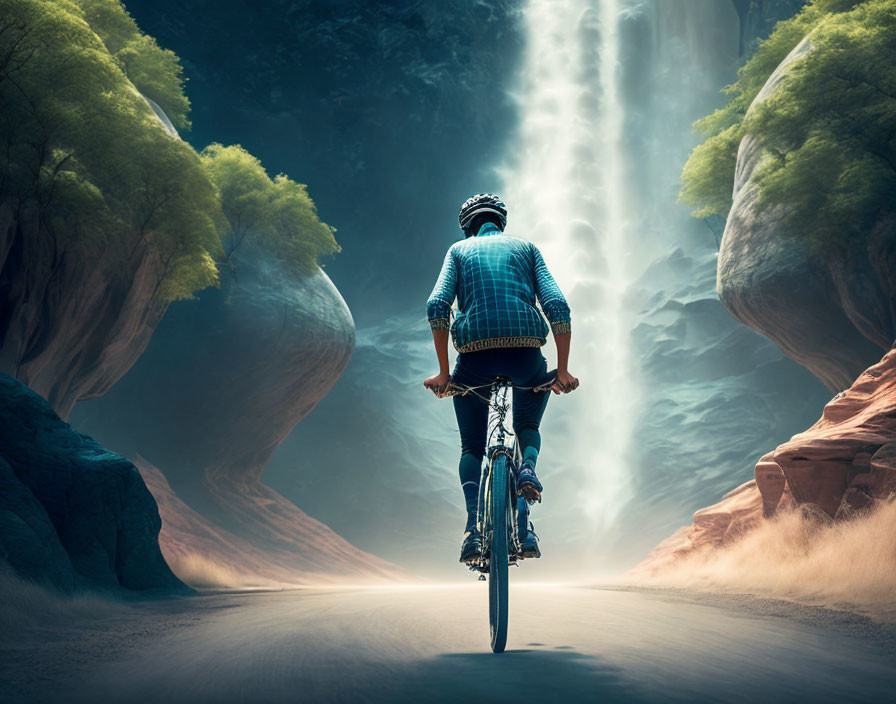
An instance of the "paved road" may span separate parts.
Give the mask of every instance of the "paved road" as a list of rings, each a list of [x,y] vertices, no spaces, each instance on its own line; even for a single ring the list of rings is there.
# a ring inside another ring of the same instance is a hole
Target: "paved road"
[[[12,648],[4,647],[0,675],[10,687],[0,690],[0,699],[25,701],[212,702],[616,702],[893,701],[896,673],[894,630],[852,616],[772,602],[668,593],[535,585],[512,587],[509,650],[500,656],[489,653],[485,584],[451,587],[303,590],[272,593],[209,595],[189,599],[124,606],[56,628],[29,626]]]

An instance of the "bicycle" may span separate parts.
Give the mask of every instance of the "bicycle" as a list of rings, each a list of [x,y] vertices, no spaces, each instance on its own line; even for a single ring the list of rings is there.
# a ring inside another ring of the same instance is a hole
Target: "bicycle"
[[[476,387],[463,387],[450,382],[445,391],[445,396],[475,394],[490,404],[486,459],[483,463],[479,497],[478,523],[482,544],[480,556],[467,564],[471,570],[480,572],[479,579],[484,581],[488,574],[489,590],[489,612],[491,648],[494,653],[504,652],[508,629],[508,570],[510,565],[518,565],[523,558],[519,541],[530,529],[528,519],[528,501],[517,493],[516,474],[522,457],[520,448],[514,434],[506,428],[505,421],[511,410],[509,394],[514,385],[506,377],[497,377],[489,384]],[[539,387],[521,387],[547,392],[555,381],[551,381]],[[476,391],[489,387],[489,398]],[[512,446],[507,446],[508,437],[515,437]]]

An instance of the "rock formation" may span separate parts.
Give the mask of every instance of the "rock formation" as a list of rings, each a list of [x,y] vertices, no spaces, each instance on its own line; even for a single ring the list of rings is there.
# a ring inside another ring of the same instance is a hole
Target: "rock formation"
[[[168,304],[156,294],[163,269],[160,253],[143,241],[128,244],[93,241],[50,231],[41,224],[34,207],[28,206],[15,210],[9,202],[0,205],[0,372],[10,373],[46,398],[61,418],[67,418],[76,402],[103,395],[127,372],[145,348]],[[178,140],[179,134],[160,106],[133,89],[151,108],[160,128]],[[124,246],[130,248],[127,256],[121,255]]]
[[[0,206],[0,371],[11,374],[45,397],[60,417],[67,418],[76,401],[103,395],[131,366],[143,351],[164,311],[164,305],[154,294],[162,269],[160,258],[146,247],[138,244],[130,258],[123,257],[116,247],[97,243],[58,241],[39,225],[37,214],[27,210],[17,213],[6,203]]]
[[[799,508],[808,516],[824,522],[849,519],[892,497],[896,491],[896,351],[894,347],[881,361],[864,372],[849,389],[839,394],[825,406],[822,417],[810,428],[761,458],[754,470],[755,480],[744,484],[728,494],[717,504],[697,512],[691,526],[685,526],[657,547],[638,569],[650,572],[661,571],[669,562],[694,552],[721,546],[742,535],[765,517]]]
[[[155,41],[139,33],[119,6],[47,13],[31,1],[16,10],[6,41],[5,66],[33,78],[28,90],[2,83],[16,97],[4,132],[16,158],[6,165],[0,209],[0,368],[47,399],[58,414],[67,418],[77,402],[103,395],[129,370],[148,344],[170,301],[217,282],[217,266],[224,266],[219,237],[226,197],[217,192],[197,155],[183,142],[160,104],[175,106],[174,123],[186,127],[187,102],[178,87],[181,78],[176,57],[150,61],[152,77],[140,83],[160,103],[143,96],[120,69],[129,63],[102,43],[157,51]],[[357,550],[259,482],[262,470],[273,450],[336,381],[351,352],[354,331],[351,316],[335,288],[320,270],[301,275],[245,244],[226,261],[225,288],[179,310],[168,328],[178,334],[157,344],[164,356],[150,365],[149,390],[142,399],[129,398],[118,416],[137,433],[152,440],[143,450],[170,459],[165,471],[177,491],[210,520],[223,520],[258,550],[289,558],[293,572],[339,570],[370,575],[388,572],[389,566]],[[157,567],[176,583],[157,549],[158,509],[132,464],[73,433],[30,432],[28,412],[7,425],[9,452],[0,444],[4,553],[23,572],[66,588],[80,585],[150,587]],[[295,263],[304,251],[302,223],[279,242]],[[48,410],[35,420],[55,428],[62,422]],[[169,508],[178,504],[172,499],[165,505],[170,523],[182,526]],[[304,210],[283,215],[288,220],[314,217]],[[151,539],[136,546],[139,525]],[[299,202],[305,186],[291,185]],[[154,481],[168,500],[165,482]],[[15,391],[5,403],[19,401]],[[84,477],[70,476],[74,466]]]
[[[351,315],[335,287],[320,269],[308,275],[293,274],[256,245],[247,242],[232,258],[232,269],[223,272],[221,289],[201,292],[197,300],[173,303],[143,357],[107,397],[87,407],[80,421],[130,456],[140,455],[159,469],[180,503],[175,504],[164,481],[148,480],[173,525],[162,536],[169,550],[187,550],[187,525],[198,525],[198,518],[226,534],[225,542],[243,546],[235,554],[251,562],[264,552],[268,563],[254,572],[281,581],[306,581],[310,575],[325,573],[377,579],[399,573],[392,565],[360,551],[261,482],[263,471],[274,450],[331,388],[349,359],[355,338]],[[196,553],[227,551],[209,548],[200,529]],[[340,442],[339,428],[333,428],[324,442]],[[180,507],[189,507],[190,513],[175,519]]]
[[[314,537],[304,543],[285,544],[276,549],[260,546],[235,534],[192,509],[175,494],[162,472],[138,455],[134,461],[158,505],[163,520],[159,541],[163,556],[181,578],[196,587],[270,586],[288,584],[329,582],[337,577],[325,567],[340,561],[366,567],[366,578],[383,579],[395,576],[396,571],[393,566],[355,548],[327,527],[287,503],[273,492],[268,495],[285,514],[295,522],[296,532]]]
[[[663,570],[683,558],[701,551],[720,547],[735,539],[754,526],[762,518],[762,498],[757,489],[755,481],[750,481],[738,487],[724,496],[719,503],[695,512],[692,525],[684,526],[654,548],[646,558],[631,571],[635,576],[662,574]]]
[[[896,350],[890,350],[880,362],[863,373],[848,390],[838,395],[826,405],[821,419],[811,428],[778,447],[771,458],[767,457],[757,465],[756,480],[769,514],[774,511],[778,501],[791,499],[798,504],[815,504],[832,518],[839,518],[865,508],[896,491],[896,354]],[[776,475],[774,465],[780,468],[781,475]]]
[[[896,289],[892,274],[896,260],[896,220],[881,220],[865,240],[855,242],[849,251],[835,257],[818,253],[805,240],[782,230],[780,209],[757,209],[758,190],[749,180],[765,154],[761,142],[748,134],[739,145],[732,205],[721,244],[716,284],[723,304],[734,317],[771,338],[790,357],[807,367],[833,392],[844,389],[887,350],[896,336]],[[791,66],[812,50],[807,37],[781,63],[754,101],[754,105],[768,97],[785,78]]]
[[[0,556],[22,576],[68,591],[81,588],[188,591],[173,574],[160,553],[157,538],[162,523],[152,497],[133,464],[78,433],[58,417],[43,398],[9,375],[0,374]]]

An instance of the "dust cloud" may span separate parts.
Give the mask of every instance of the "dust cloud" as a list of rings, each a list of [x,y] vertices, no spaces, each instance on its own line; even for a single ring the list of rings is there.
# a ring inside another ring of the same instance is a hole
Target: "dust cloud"
[[[720,548],[705,550],[688,556],[662,570],[659,574],[648,576],[631,573],[628,578],[630,583],[640,586],[684,588],[707,592],[746,593],[789,600],[805,604],[856,611],[882,621],[896,622],[896,501],[892,498],[871,511],[846,521],[825,523],[804,518],[800,512],[790,512],[765,522],[736,542]]]

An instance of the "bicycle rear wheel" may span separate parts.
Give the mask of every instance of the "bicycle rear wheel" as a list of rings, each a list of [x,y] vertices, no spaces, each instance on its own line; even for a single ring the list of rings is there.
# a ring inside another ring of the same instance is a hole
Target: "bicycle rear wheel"
[[[494,459],[490,472],[490,480],[491,484],[488,502],[488,509],[491,522],[491,532],[489,566],[489,612],[492,650],[496,653],[503,652],[506,644],[508,625],[508,543],[509,467],[506,455],[500,454]]]

